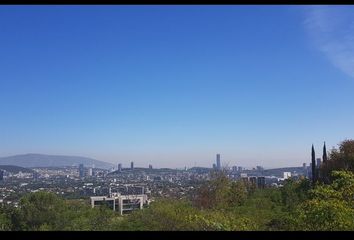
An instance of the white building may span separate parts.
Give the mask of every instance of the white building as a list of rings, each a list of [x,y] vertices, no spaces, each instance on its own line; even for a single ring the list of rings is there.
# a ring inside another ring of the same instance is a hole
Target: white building
[[[91,201],[91,204],[92,208],[105,204],[106,204],[115,211],[119,211],[121,215],[125,213],[130,212],[135,209],[142,209],[144,205],[145,205],[149,204],[148,199],[146,194],[130,195],[122,195],[119,193],[114,193],[107,196],[96,196],[90,197]]]
[[[291,176],[291,172],[283,172],[283,178],[284,180],[290,178]]]

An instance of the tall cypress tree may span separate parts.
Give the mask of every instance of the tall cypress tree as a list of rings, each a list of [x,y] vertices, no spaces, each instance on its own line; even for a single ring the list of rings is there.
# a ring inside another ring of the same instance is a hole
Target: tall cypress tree
[[[323,163],[326,163],[327,159],[327,156],[326,145],[324,141],[323,152],[323,158],[322,156]]]
[[[316,178],[316,167],[315,156],[315,152],[313,144],[312,145],[312,183],[315,184]]]

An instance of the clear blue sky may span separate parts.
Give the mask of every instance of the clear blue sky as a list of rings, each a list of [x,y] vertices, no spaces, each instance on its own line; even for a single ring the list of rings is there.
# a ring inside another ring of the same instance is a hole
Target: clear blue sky
[[[136,166],[173,167],[211,166],[217,153],[221,153],[223,164],[249,167],[260,165],[266,167],[299,166],[304,162],[310,163],[311,143],[315,144],[317,155],[321,155],[323,140],[329,149],[345,139],[354,137],[354,6],[328,7],[322,6],[94,6],[0,6],[0,156],[28,153],[39,153],[88,156],[109,162],[127,164],[134,160]]]

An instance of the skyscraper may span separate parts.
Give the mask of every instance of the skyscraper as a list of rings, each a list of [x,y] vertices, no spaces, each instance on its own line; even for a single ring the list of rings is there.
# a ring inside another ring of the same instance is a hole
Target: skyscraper
[[[132,160],[131,164],[131,168],[133,171],[134,167],[134,162]]]
[[[152,169],[152,165],[150,163],[149,165],[149,169]]]
[[[4,173],[1,169],[0,171],[0,181],[4,180],[3,179]]]
[[[122,170],[122,164],[120,162],[118,165],[118,171],[121,172]]]
[[[326,145],[324,141],[323,152],[323,158],[322,156],[323,163],[326,163],[327,161],[327,156]]]
[[[82,178],[85,176],[84,168],[84,164],[79,164],[79,177]]]
[[[220,154],[216,154],[216,168],[219,170],[221,170],[221,165]]]

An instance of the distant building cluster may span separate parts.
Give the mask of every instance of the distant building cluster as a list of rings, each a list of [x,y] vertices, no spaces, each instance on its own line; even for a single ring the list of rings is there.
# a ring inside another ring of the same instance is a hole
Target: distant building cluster
[[[235,181],[240,180],[259,188],[272,187],[281,187],[286,180],[290,178],[296,179],[305,176],[312,177],[312,162],[316,166],[315,171],[326,159],[325,154],[322,159],[315,158],[315,154],[309,167],[305,162],[302,166],[276,169],[265,169],[261,166],[257,166],[250,169],[247,169],[241,166],[229,166],[222,165],[220,152],[218,153],[212,168],[194,167],[186,169],[155,168],[150,164],[145,167],[136,167],[132,161],[129,167],[123,168],[122,163],[116,164],[117,168],[109,169],[101,169],[78,164],[76,166],[56,167],[37,167],[29,169],[26,173],[21,171],[13,172],[5,170],[0,167],[0,199],[3,203],[16,205],[21,195],[31,192],[48,191],[72,199],[86,197],[91,200],[91,206],[95,207],[99,205],[106,204],[116,211],[125,214],[135,209],[140,209],[145,206],[156,197],[162,197],[166,198],[173,197],[179,199],[195,194],[195,189],[198,184],[211,179],[210,171],[223,171],[229,179]],[[18,170],[26,171],[23,168]]]

